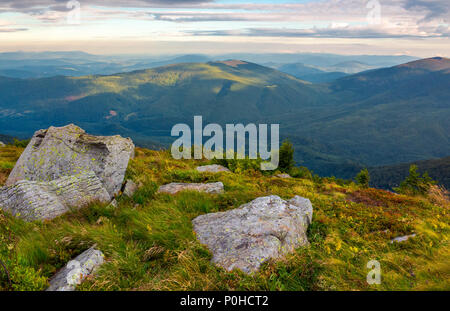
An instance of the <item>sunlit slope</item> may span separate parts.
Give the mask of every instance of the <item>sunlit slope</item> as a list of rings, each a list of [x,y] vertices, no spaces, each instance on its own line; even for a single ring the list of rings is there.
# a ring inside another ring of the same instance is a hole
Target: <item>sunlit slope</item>
[[[117,123],[126,129],[143,133],[154,130],[168,130],[176,122],[190,120],[191,116],[199,114],[208,120],[230,122],[240,119],[254,122],[259,119],[273,115],[297,110],[302,106],[310,106],[321,100],[316,90],[307,83],[272,69],[248,63],[231,61],[222,63],[192,64],[182,64],[141,71],[106,76],[62,77],[28,80],[5,79],[0,81],[0,106],[2,119],[15,120],[20,121],[21,125],[1,124],[0,131],[30,132],[37,128],[70,122],[81,123],[95,131],[102,131],[104,124]]]

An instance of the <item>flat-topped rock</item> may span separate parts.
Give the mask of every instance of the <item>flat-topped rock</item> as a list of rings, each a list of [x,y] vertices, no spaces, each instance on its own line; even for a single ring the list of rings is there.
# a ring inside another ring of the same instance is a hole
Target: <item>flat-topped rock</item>
[[[51,219],[63,214],[68,211],[73,207],[82,207],[94,201],[109,202],[110,198],[109,194],[106,190],[98,177],[92,171],[70,176],[65,176],[49,182],[42,182],[22,180],[12,186],[0,187],[0,208],[11,213],[15,216],[28,221]]]
[[[214,165],[210,165],[200,166],[195,169],[200,172],[209,172],[213,173],[224,172],[229,172],[231,171],[227,168],[221,165],[213,164]]]
[[[93,248],[90,248],[78,256],[74,259],[68,262],[66,266],[54,275],[50,280],[50,285],[47,291],[74,291],[77,285],[81,284],[81,283],[86,277],[95,273],[96,269],[104,263],[104,256],[102,252]]]
[[[411,238],[416,236],[416,234],[412,234],[410,235],[400,236],[395,238],[390,241],[392,243],[396,242],[397,243],[404,242],[410,239]]]
[[[225,212],[207,214],[199,216],[192,221],[195,232],[199,242],[207,246],[213,254],[212,262],[229,271],[239,269],[246,273],[256,272],[262,263],[271,258],[278,258],[292,251],[298,247],[308,245],[306,233],[308,227],[311,222],[313,210],[311,202],[307,199],[297,196],[287,202],[276,195],[258,198],[236,209]]]
[[[213,183],[205,183],[207,184],[199,183],[172,183],[164,185],[159,188],[158,192],[163,193],[175,194],[181,191],[196,191],[209,193],[214,194],[219,194],[224,192],[224,186],[222,182],[217,182]]]
[[[37,131],[17,162],[5,185],[11,186],[20,180],[39,181],[50,181],[61,177],[79,174],[86,172],[93,171],[101,181],[111,197],[120,191],[129,161],[134,155],[134,145],[131,139],[118,136],[93,136],[87,134],[80,128],[72,124],[62,127],[50,127],[49,129]]]
[[[292,178],[289,174],[285,173],[282,173],[274,175],[275,177],[282,178]]]

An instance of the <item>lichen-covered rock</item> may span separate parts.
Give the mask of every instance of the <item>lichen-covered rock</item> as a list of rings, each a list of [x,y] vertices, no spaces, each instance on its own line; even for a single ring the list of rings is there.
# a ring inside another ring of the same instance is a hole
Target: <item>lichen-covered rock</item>
[[[81,207],[88,204],[94,200],[104,202],[110,201],[110,196],[97,176],[93,171],[71,176],[65,176],[49,182],[42,182],[22,180],[13,185],[0,188],[0,208],[11,213],[15,216],[28,221],[50,219],[52,219],[68,211],[73,207]]]
[[[175,194],[181,191],[186,191],[184,190],[193,191],[204,192],[214,194],[219,194],[224,192],[224,186],[222,182],[217,182],[213,183],[205,183],[207,184],[199,183],[172,183],[164,185],[159,188],[158,192],[163,193]]]
[[[224,172],[229,172],[231,171],[227,168],[221,165],[213,164],[214,165],[210,165],[200,166],[195,169],[200,172],[209,172],[213,173]]]
[[[138,190],[138,187],[132,180],[128,179],[125,184],[123,192],[124,195],[130,197]]]
[[[62,127],[51,127],[46,130],[37,131],[17,162],[6,183],[10,186],[21,180],[38,181],[50,181],[61,177],[79,174],[84,172],[93,171],[101,181],[111,197],[120,191],[129,160],[134,156],[134,145],[132,141],[118,136],[105,137],[88,135],[80,128],[72,124]]]
[[[313,212],[311,202],[307,199],[297,196],[287,202],[276,195],[258,198],[236,209],[225,212],[207,214],[199,216],[192,221],[195,232],[199,241],[210,249],[213,255],[212,262],[228,270],[239,269],[246,273],[257,271],[262,263],[270,258],[277,258],[292,251],[296,248],[308,244],[306,233],[308,227],[311,222]]]
[[[104,256],[102,252],[93,248],[90,248],[78,256],[73,260],[69,261],[66,266],[54,275],[50,280],[50,285],[47,291],[74,291],[77,285],[81,283],[87,276],[93,274],[98,267],[103,264],[104,260]]]

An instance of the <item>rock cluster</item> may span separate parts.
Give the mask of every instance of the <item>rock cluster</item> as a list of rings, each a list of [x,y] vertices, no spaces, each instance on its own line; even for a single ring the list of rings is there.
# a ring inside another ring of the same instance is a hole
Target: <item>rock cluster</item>
[[[228,270],[239,269],[246,273],[256,272],[262,263],[271,258],[277,258],[290,252],[300,246],[308,245],[306,233],[308,227],[311,222],[313,210],[311,202],[307,199],[297,196],[290,200],[286,201],[275,195],[260,197],[236,209],[225,212],[214,213],[202,215],[192,221],[195,232],[199,241],[210,249],[213,255],[212,262]]]
[[[159,188],[158,192],[163,193],[175,194],[181,191],[186,191],[184,190],[192,191],[196,191],[209,193],[214,194],[219,194],[224,192],[224,186],[222,182],[216,182],[214,183],[205,183],[207,184],[199,183],[172,183],[164,185]]]
[[[66,266],[53,276],[50,280],[50,285],[47,291],[74,291],[76,286],[82,282],[87,276],[92,275],[95,271],[104,261],[104,256],[102,252],[93,248],[90,248],[78,256],[73,260],[69,261]]]

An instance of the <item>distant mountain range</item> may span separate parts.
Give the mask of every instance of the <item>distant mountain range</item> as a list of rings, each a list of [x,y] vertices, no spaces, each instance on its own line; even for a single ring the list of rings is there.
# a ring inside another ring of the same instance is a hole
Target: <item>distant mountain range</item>
[[[418,59],[410,56],[376,56],[368,55],[350,56],[330,54],[313,53],[293,54],[234,54],[212,55],[163,55],[159,56],[153,55],[118,55],[112,56],[96,55],[75,51],[73,52],[14,52],[0,53],[0,76],[19,78],[36,78],[49,77],[61,75],[65,76],[104,75],[154,68],[171,64],[206,62],[228,59],[240,59],[269,66],[311,82],[327,82],[334,78],[341,77],[341,74],[333,74],[334,72],[345,73],[355,73],[365,70],[396,65]],[[289,68],[299,63],[325,73],[324,75],[317,75],[307,76],[297,70],[293,72]]]
[[[120,134],[131,137],[140,144],[151,147],[169,144],[174,139],[170,137],[170,128],[177,123],[192,123],[194,115],[203,115],[204,122],[231,123],[279,123],[283,138],[289,137],[296,147],[296,161],[322,175],[333,175],[346,178],[354,176],[362,167],[394,164],[448,156],[450,152],[450,76],[449,72],[450,60],[445,58],[431,58],[345,76],[327,83],[311,83],[271,68],[244,61],[234,61],[172,64],[155,68],[111,75],[93,75],[78,77],[51,77],[35,79],[0,78],[0,133],[22,137],[31,135],[36,129],[75,123],[94,134]]]

